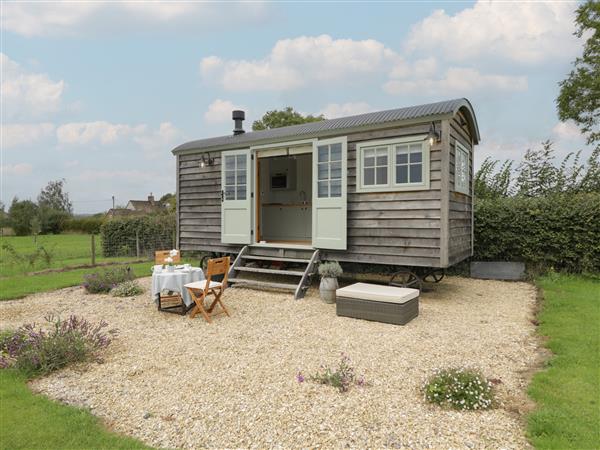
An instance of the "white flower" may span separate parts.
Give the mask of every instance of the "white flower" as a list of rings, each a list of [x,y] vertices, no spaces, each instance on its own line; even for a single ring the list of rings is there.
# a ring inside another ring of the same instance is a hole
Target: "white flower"
[[[173,257],[177,256],[179,252],[177,251],[179,250],[173,249],[169,252],[169,254],[172,258]]]
[[[173,263],[173,258],[171,257],[167,257],[166,259],[165,257],[165,261],[168,265],[169,264]]]

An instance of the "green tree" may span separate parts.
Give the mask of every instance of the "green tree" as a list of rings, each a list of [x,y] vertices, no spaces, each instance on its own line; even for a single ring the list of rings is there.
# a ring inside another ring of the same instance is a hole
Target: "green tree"
[[[512,182],[512,171],[514,162],[510,160],[506,160],[501,164],[497,172],[496,168],[501,161],[491,159],[491,157],[487,157],[483,162],[480,168],[475,175],[474,184],[474,193],[476,198],[481,199],[487,199],[511,196],[513,191]]]
[[[72,216],[72,206],[68,194],[65,190],[65,179],[60,179],[48,182],[46,187],[42,189],[38,197],[39,217],[41,229],[41,233],[46,234],[48,233],[57,234],[61,233],[67,221]]]
[[[565,80],[559,83],[560,91],[557,101],[559,118],[564,121],[570,119],[576,122],[579,126],[581,131],[586,135],[588,144],[596,144],[600,146],[600,16],[600,3],[596,0],[588,0],[576,9],[576,21],[577,29],[574,34],[579,38],[589,36],[584,45],[582,57],[577,57],[573,64],[573,69]]]
[[[27,200],[20,201],[15,196],[9,209],[9,219],[10,225],[16,235],[22,236],[31,234],[32,228],[32,222],[37,217],[38,211],[38,207],[34,202]]]
[[[72,204],[69,199],[69,195],[65,190],[65,179],[58,179],[60,180],[50,181],[41,191],[38,197],[38,206],[41,208],[47,208],[68,213],[70,216],[72,213]]]
[[[159,199],[159,203],[168,205],[168,210],[171,211],[175,211],[176,209],[176,198],[175,194],[171,193],[166,193]]]
[[[282,110],[275,110],[269,111],[263,115],[263,117],[259,120],[254,121],[252,128],[254,131],[277,128],[287,126],[300,124],[320,121],[326,118],[322,115],[316,116],[310,115],[304,116],[291,107],[287,107]]]

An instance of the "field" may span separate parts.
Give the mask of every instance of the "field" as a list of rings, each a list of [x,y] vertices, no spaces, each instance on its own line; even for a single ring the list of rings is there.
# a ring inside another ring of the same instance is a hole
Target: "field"
[[[83,279],[83,275],[98,270],[93,268],[74,268],[80,266],[89,265],[91,261],[91,239],[90,235],[74,234],[38,236],[36,240],[31,236],[18,237],[14,236],[0,237],[0,300],[4,300],[22,297],[29,294],[67,287],[80,284]],[[96,238],[96,264],[119,263],[136,260],[136,257],[118,257],[106,258],[102,257],[100,239]],[[149,274],[150,262],[130,264],[137,276],[145,276]],[[43,273],[32,275],[33,272],[45,271],[49,269],[64,269],[64,271]]]
[[[537,449],[600,449],[600,326],[600,283],[598,279],[570,276],[553,276],[542,277],[538,282],[544,297],[540,320],[539,333],[548,337],[547,346],[554,354],[545,369],[535,375],[528,392],[539,406],[528,418],[528,433],[530,440]]]

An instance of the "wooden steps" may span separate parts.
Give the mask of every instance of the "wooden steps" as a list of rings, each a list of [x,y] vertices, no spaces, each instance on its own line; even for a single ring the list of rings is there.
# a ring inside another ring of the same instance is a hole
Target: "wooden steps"
[[[319,251],[311,249],[300,251],[283,247],[271,247],[267,249],[260,247],[245,246],[241,249],[229,271],[228,280],[233,286],[237,285],[259,289],[272,289],[293,291],[295,299],[301,299],[310,285],[311,278],[316,270],[316,264],[319,259]]]
[[[297,284],[278,283],[266,281],[247,279],[243,279],[229,278],[228,283],[238,284],[243,285],[247,285],[253,287],[264,288],[279,289],[295,291],[297,287]]]
[[[302,276],[304,275],[304,271],[300,271],[277,269],[267,269],[255,267],[240,266],[235,270],[246,272],[259,273],[274,274],[279,275]]]

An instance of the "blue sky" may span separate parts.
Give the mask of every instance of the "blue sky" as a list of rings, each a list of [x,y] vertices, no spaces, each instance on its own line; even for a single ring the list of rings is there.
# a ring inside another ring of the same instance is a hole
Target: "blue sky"
[[[572,36],[575,2],[483,2],[313,3],[87,2],[53,3],[2,2],[2,137],[2,201],[8,205],[14,196],[34,199],[48,180],[64,178],[76,212],[87,213],[109,209],[113,194],[119,203],[175,191],[174,159],[169,150],[186,140],[230,133],[232,108],[247,110],[246,129],[266,111],[290,105],[303,112],[335,117],[465,96],[473,102],[483,141],[476,151],[477,164],[487,156],[518,159],[527,148],[549,138],[555,142],[558,155],[581,149],[590,154],[573,123],[559,123],[554,103],[560,82],[569,71],[573,59],[580,54],[582,43]]]

